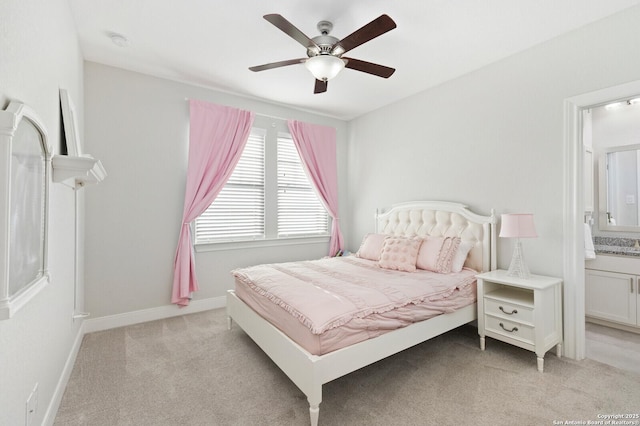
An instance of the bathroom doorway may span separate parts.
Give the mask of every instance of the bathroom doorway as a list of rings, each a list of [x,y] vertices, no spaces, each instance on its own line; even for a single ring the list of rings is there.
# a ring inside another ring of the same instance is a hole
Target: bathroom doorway
[[[603,104],[582,109],[582,140],[585,153],[583,160],[584,180],[585,240],[592,238],[596,251],[585,251],[585,357],[602,363],[640,374],[640,331],[637,314],[639,280],[633,276],[636,272],[640,275],[640,251],[632,247],[640,237],[640,223],[638,219],[639,190],[638,179],[638,154],[640,146],[640,95],[636,93],[622,99],[618,98]],[[626,265],[633,265],[619,270],[615,262],[609,262],[612,256],[625,256]],[[609,319],[607,310],[620,313],[629,311],[631,318],[615,317]]]
[[[582,114],[583,110],[628,97],[640,93],[640,80],[564,99],[564,164],[563,245],[563,278],[564,353],[567,357],[580,360],[585,358],[585,252],[584,223],[585,219],[583,146],[582,141]]]

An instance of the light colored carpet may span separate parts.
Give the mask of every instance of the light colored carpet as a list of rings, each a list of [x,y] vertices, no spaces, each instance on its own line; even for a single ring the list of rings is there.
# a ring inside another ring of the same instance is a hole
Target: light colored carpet
[[[225,311],[221,309],[89,334],[85,337],[55,422],[56,426],[79,425],[155,425],[308,425],[309,417],[306,398],[237,325],[228,332]],[[544,374],[536,371],[535,354],[488,338],[486,351],[479,351],[477,329],[464,326],[329,383],[323,387],[323,401],[320,407],[320,425],[552,425],[556,421],[599,420],[598,415],[640,412],[640,374],[632,373],[590,360],[576,362],[547,353]]]

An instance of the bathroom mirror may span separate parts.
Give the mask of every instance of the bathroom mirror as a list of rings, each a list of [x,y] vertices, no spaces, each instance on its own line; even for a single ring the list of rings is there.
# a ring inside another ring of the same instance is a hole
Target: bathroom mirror
[[[600,230],[635,232],[640,232],[640,209],[638,205],[640,182],[640,144],[608,148],[600,159],[599,176],[599,226]]]

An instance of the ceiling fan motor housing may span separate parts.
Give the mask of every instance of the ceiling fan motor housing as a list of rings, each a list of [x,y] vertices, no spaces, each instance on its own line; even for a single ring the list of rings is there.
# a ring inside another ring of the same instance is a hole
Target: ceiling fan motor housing
[[[340,41],[340,40],[335,37],[329,35],[329,34],[333,28],[333,24],[328,21],[321,21],[317,23],[317,28],[321,35],[312,38],[312,39],[320,49],[320,52],[315,51],[315,49],[308,49],[306,54],[310,57],[320,55],[325,55],[332,54],[332,50],[334,45]]]
[[[314,50],[310,49],[307,50],[307,55],[310,57],[319,55],[323,55],[332,54],[332,50],[334,45],[340,40],[332,36],[326,35],[320,35],[322,36],[317,36],[312,39],[321,50],[318,52]]]

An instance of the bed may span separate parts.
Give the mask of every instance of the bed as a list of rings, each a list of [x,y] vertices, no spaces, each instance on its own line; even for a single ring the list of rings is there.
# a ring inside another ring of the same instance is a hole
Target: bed
[[[412,312],[407,315],[420,320],[370,335],[365,339],[356,334],[339,334],[328,340],[339,345],[304,338],[309,329],[318,328],[313,335],[317,336],[328,330],[338,330],[352,318],[363,319],[362,315],[348,311],[352,316],[345,320],[320,311],[320,319],[310,314],[301,314],[287,303],[281,303],[277,293],[280,281],[286,275],[300,275],[300,281],[310,281],[312,287],[321,281],[320,273],[338,262],[347,269],[333,276],[349,274],[357,275],[355,271],[369,271],[373,269],[366,259],[351,256],[344,259],[325,259],[299,266],[306,269],[293,272],[280,270],[280,266],[265,269],[261,266],[235,271],[236,289],[228,291],[227,300],[228,326],[237,323],[298,387],[306,395],[309,405],[311,426],[317,426],[319,417],[319,406],[322,400],[322,385],[356,370],[477,319],[474,285],[473,303],[469,301],[469,278],[475,283],[475,272],[485,272],[496,268],[495,215],[485,216],[474,213],[462,204],[437,201],[425,201],[399,204],[376,214],[374,234],[409,238],[413,237],[451,239],[467,245],[469,249],[461,276],[465,284],[455,286],[466,289],[465,302],[456,302],[454,309],[447,307],[430,311]],[[267,293],[271,295],[271,301],[262,300],[250,287],[252,276],[266,274],[266,281],[274,283]],[[416,293],[408,296],[414,303],[395,301],[398,308],[416,305],[421,310],[417,298],[441,300],[439,296],[421,296]],[[385,271],[386,274],[418,274],[422,272]],[[388,310],[385,304],[384,309],[372,310],[370,313],[384,315]],[[317,296],[327,292],[325,288],[318,288]],[[282,309],[265,309],[270,305],[279,305]],[[374,279],[364,274],[367,283]],[[383,284],[370,284],[382,288]],[[319,303],[324,303],[323,299],[315,299]],[[410,285],[401,291],[408,291]]]

